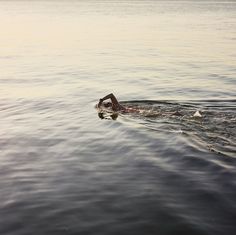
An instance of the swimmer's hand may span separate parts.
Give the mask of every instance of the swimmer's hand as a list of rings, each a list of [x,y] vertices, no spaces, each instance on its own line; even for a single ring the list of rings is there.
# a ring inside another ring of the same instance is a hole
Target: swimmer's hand
[[[103,99],[99,99],[98,108],[102,105]]]

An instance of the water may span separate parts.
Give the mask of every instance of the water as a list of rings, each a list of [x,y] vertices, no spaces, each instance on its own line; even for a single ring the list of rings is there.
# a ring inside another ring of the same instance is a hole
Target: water
[[[0,1],[0,145],[1,149],[0,172],[0,234],[8,235],[45,234],[150,234],[215,234],[235,234],[236,196],[235,154],[236,148],[236,1],[143,1],[139,0],[109,1]],[[110,92],[114,93],[123,104],[139,108],[145,111],[138,114],[120,114],[116,121],[98,118],[95,105],[99,99]],[[179,110],[184,116],[172,116],[165,113]],[[202,114],[202,118],[192,117],[198,109]]]

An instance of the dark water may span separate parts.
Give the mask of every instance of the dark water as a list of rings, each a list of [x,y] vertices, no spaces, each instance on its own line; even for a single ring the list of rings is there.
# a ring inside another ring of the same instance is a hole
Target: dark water
[[[236,230],[236,74],[236,5],[234,1],[129,1],[0,1],[0,7],[0,160],[0,234],[8,235],[55,234],[80,234],[191,235],[234,235]],[[119,114],[116,120],[100,119],[94,106],[99,99],[110,92],[114,93],[123,104],[141,110],[139,113]],[[200,111],[202,117],[194,117],[195,111]],[[178,110],[182,115],[171,115]]]

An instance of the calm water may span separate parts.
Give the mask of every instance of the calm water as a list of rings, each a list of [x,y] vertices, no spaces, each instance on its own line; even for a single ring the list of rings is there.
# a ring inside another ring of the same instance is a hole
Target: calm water
[[[51,1],[0,1],[0,192],[0,234],[9,235],[55,234],[148,235],[234,235],[236,230],[236,30],[236,1],[158,1],[151,0]],[[99,119],[95,107],[97,100],[112,91],[123,103],[144,110],[137,114],[121,114],[115,121],[108,119]],[[178,110],[184,116],[172,116],[167,114]],[[202,114],[201,118],[192,117],[198,109]]]

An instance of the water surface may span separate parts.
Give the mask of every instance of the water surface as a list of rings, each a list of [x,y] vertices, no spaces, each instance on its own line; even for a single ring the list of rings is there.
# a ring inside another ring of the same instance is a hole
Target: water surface
[[[101,1],[0,1],[0,151],[0,233],[5,235],[48,234],[162,234],[194,234],[235,235],[236,197],[235,154],[236,148],[236,3],[232,1],[155,1],[151,0]],[[145,111],[138,114],[120,114],[116,120],[100,119],[94,106],[99,99],[112,91],[125,104]],[[177,110],[184,115],[180,116],[164,115]],[[201,118],[192,117],[198,109],[202,114]]]

